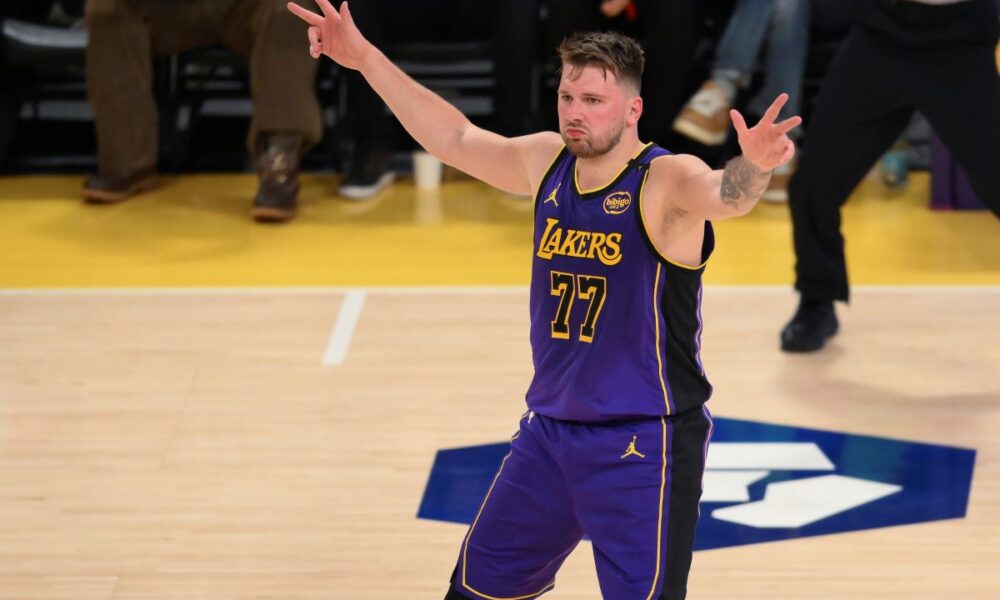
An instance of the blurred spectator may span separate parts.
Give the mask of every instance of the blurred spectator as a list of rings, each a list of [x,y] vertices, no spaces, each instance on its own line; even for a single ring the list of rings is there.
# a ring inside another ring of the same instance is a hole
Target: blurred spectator
[[[497,89],[494,100],[496,120],[492,131],[509,137],[536,133],[540,125],[537,115],[541,49],[540,15],[543,0],[499,0],[492,3],[493,8],[492,21],[494,30]]]
[[[801,294],[800,306],[781,334],[781,346],[784,351],[803,352],[819,350],[839,329],[833,301],[849,299],[840,210],[858,183],[896,139],[918,109],[968,173],[975,191],[994,213],[1000,214],[1000,81],[994,56],[999,30],[996,0],[864,0],[859,6],[856,22],[828,71],[807,130],[805,148],[789,189],[796,259],[796,288]]]
[[[338,190],[339,195],[345,198],[359,200],[372,197],[391,183],[395,177],[392,167],[392,154],[395,143],[385,104],[357,71],[348,69],[344,74],[347,98],[348,133],[353,150],[345,162],[346,166]],[[385,47],[386,31],[386,22],[395,7],[387,0],[363,0],[350,3],[352,16],[359,27],[377,47]],[[308,56],[307,48],[301,48],[302,55]],[[341,2],[337,1],[334,5],[339,9]]]
[[[745,112],[759,118],[778,94],[787,93],[789,97],[780,114],[782,120],[800,114],[804,65],[809,42],[809,0],[738,0],[717,47],[710,78],[687,103],[673,124],[675,130],[703,144],[711,146],[722,145],[726,140],[730,127],[729,113],[740,90],[750,86],[759,59],[763,55],[763,82],[756,94],[748,102]],[[787,183],[796,163],[792,161],[777,168],[762,201],[787,201]],[[798,142],[801,129],[793,129],[788,135]]]
[[[303,153],[321,138],[321,121],[314,86],[316,64],[301,41],[305,26],[285,9],[285,0],[87,0],[86,15],[90,38],[86,55],[88,96],[94,112],[98,146],[98,173],[86,179],[84,197],[89,203],[106,204],[121,201],[156,186],[158,141],[157,111],[151,88],[152,71],[151,56],[179,53],[189,49],[221,43],[248,58],[254,110],[247,146],[257,164],[260,183],[253,207],[253,216],[260,221],[286,221],[295,215],[297,208],[299,161]]]
[[[641,137],[669,146],[665,140],[670,139],[670,125],[687,98],[688,82],[693,71],[697,26],[696,0],[546,0],[548,11],[546,27],[547,47],[556,47],[563,38],[576,31],[612,30],[627,34],[639,40],[645,53],[646,64],[642,85],[644,112],[639,126]]]

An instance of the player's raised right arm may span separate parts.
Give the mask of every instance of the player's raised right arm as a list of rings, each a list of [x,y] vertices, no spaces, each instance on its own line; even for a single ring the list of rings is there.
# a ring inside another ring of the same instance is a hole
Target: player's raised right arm
[[[290,2],[287,8],[309,24],[310,52],[315,59],[324,54],[345,67],[358,70],[389,107],[405,128],[424,148],[444,162],[496,187],[513,193],[530,194],[561,144],[561,138],[552,131],[516,138],[507,138],[476,127],[455,107],[405,74],[365,38],[354,24],[347,2],[343,2],[338,13],[326,0],[315,0],[323,14],[319,15]]]

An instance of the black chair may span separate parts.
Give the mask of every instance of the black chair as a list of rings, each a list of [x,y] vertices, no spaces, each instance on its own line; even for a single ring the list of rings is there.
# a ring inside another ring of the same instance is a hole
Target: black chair
[[[237,163],[246,163],[244,139],[253,108],[250,91],[248,64],[243,57],[222,45],[196,49],[162,59],[157,86],[159,91],[161,118],[161,162],[167,170],[184,170],[192,167],[233,169]],[[317,73],[316,88],[319,104],[323,110],[324,130],[323,142],[306,157],[305,162],[324,167],[330,163],[336,136],[336,128],[343,114],[342,69],[329,61],[323,61]],[[224,142],[212,152],[213,131],[225,129]],[[197,155],[193,150],[195,139],[201,141]],[[192,164],[197,158],[199,165]]]
[[[50,127],[34,129],[54,135],[68,123],[78,125],[92,120],[84,83],[84,56],[87,40],[86,31],[31,23],[14,19],[5,19],[0,24],[0,78],[5,82],[0,91],[0,165],[4,162],[15,140],[15,133],[20,129],[31,130],[27,126],[45,123]],[[94,162],[92,157],[71,156],[57,157],[41,155],[27,159],[26,166],[59,166],[64,163]],[[34,145],[28,139],[24,145],[28,151]]]
[[[0,78],[5,83],[0,89],[0,164],[10,169],[83,170],[96,168],[96,144],[92,127],[93,115],[87,100],[85,81],[86,30],[32,23],[6,18],[0,24]],[[240,168],[245,165],[245,124],[252,112],[246,63],[240,55],[221,46],[212,46],[154,60],[154,92],[160,113],[160,167],[166,171],[178,171],[202,167]],[[325,113],[328,128],[337,120],[337,107],[339,68],[321,69],[317,84],[321,106],[333,108]],[[225,128],[236,120],[239,126],[225,136],[201,136],[210,141],[222,137],[222,148],[212,148],[213,144],[194,144],[199,134],[220,127]]]
[[[160,167],[166,171],[181,171],[191,168],[195,158],[202,158],[202,166],[207,164],[225,168],[244,164],[243,132],[252,112],[249,88],[249,76],[245,61],[236,53],[221,46],[210,46],[156,59],[155,85],[160,117]],[[225,144],[200,145],[199,157],[192,156],[195,138],[208,125],[221,125],[205,122],[213,120],[235,121],[239,125],[231,135],[207,137],[225,140]],[[203,156],[214,151],[216,156]]]
[[[457,42],[406,42],[389,44],[385,52],[401,69],[422,84],[450,100],[466,115],[472,117],[488,117],[494,113],[493,94],[496,78],[493,44],[489,39]]]

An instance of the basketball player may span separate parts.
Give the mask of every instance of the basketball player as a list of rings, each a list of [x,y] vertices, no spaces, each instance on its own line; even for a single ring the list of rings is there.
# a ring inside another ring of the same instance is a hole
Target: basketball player
[[[791,159],[795,148],[786,134],[802,120],[774,121],[787,96],[782,94],[752,129],[735,110],[731,113],[743,154],[715,172],[693,156],[674,155],[639,140],[636,127],[644,106],[639,91],[644,56],[636,41],[616,33],[577,34],[561,43],[562,71],[557,100],[560,130],[508,139],[473,126],[458,110],[405,75],[363,37],[355,26],[346,1],[337,13],[327,0],[317,0],[322,17],[291,3],[288,8],[307,22],[311,56],[326,55],[347,68],[358,69],[415,139],[439,159],[505,191],[523,194],[535,192],[535,226],[530,307],[535,376],[527,393],[527,413],[464,541],[446,600],[534,598],[553,588],[556,571],[585,534],[591,539],[603,597],[618,600],[685,598],[711,419],[704,405],[712,392],[700,359],[702,274],[714,243],[711,221],[747,214],[765,190],[772,170]]]

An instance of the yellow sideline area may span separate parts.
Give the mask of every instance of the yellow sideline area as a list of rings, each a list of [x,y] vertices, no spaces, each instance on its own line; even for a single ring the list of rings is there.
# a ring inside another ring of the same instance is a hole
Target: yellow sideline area
[[[161,189],[114,207],[90,207],[80,202],[80,176],[17,176],[0,178],[0,288],[75,288],[132,287],[526,285],[529,278],[532,202],[504,194],[475,181],[453,177],[438,191],[416,191],[411,180],[403,179],[371,201],[357,203],[337,198],[335,175],[308,175],[303,178],[301,214],[297,220],[277,227],[252,223],[248,209],[257,184],[253,174],[172,176]],[[850,274],[854,284],[953,285],[1000,285],[1000,222],[990,212],[936,212],[928,209],[929,175],[915,172],[904,190],[890,190],[869,177],[854,195],[844,212]],[[718,247],[705,276],[708,284],[791,284],[793,259],[787,206],[761,204],[749,217],[717,224]]]

